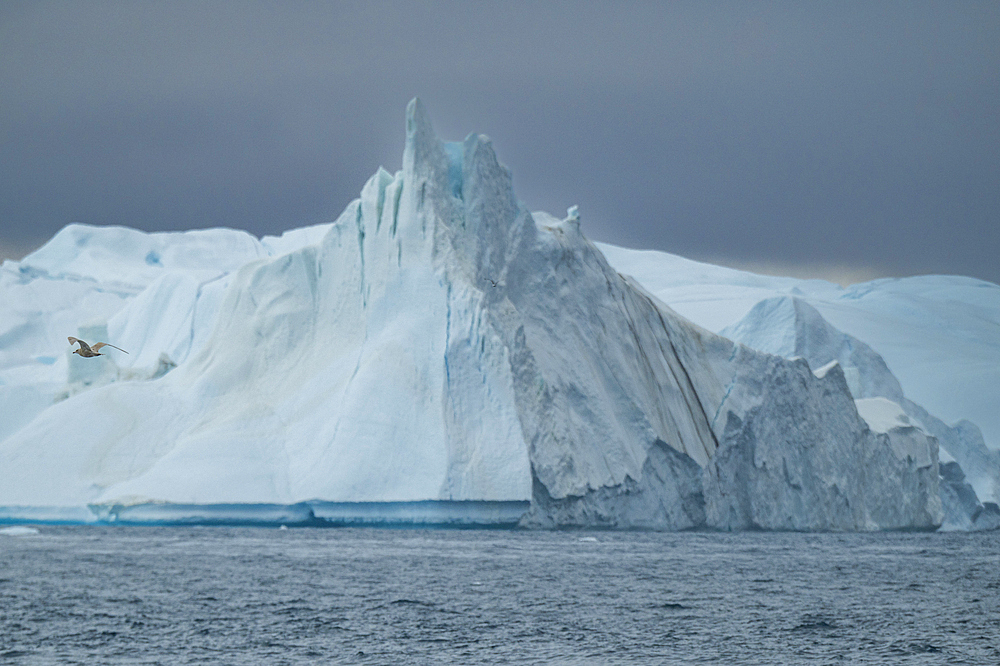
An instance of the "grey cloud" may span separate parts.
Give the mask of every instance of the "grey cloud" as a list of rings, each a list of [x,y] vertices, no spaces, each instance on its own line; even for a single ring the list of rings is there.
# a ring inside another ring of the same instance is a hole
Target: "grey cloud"
[[[422,96],[442,137],[458,140],[470,131],[489,133],[528,207],[557,213],[579,203],[588,235],[608,242],[757,264],[854,266],[858,274],[965,273],[999,282],[1000,156],[1000,7],[989,3],[828,4],[580,3],[172,3],[6,3],[0,9],[0,128],[0,238],[10,247],[42,241],[67,222],[115,223],[156,230],[225,224],[261,234],[336,217],[378,165],[399,168],[403,109],[410,96]]]

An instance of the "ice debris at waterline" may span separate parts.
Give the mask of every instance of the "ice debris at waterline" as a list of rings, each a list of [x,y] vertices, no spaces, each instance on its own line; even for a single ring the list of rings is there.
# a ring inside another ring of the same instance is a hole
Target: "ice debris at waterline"
[[[33,536],[40,533],[39,529],[26,526],[14,526],[8,527],[0,528],[0,536],[12,536],[16,537],[21,536]]]
[[[286,525],[323,507],[365,507],[365,522],[391,521],[402,512],[428,525],[448,522],[435,511],[480,506],[464,524],[508,521],[513,510],[522,526],[832,530],[935,529],[943,523],[936,438],[918,434],[902,443],[862,419],[841,366],[814,373],[805,359],[787,359],[740,345],[689,322],[614,268],[583,234],[575,207],[564,220],[529,211],[514,197],[509,171],[498,163],[488,137],[474,134],[456,144],[438,141],[420,102],[408,106],[402,171],[378,170],[336,222],[259,240],[243,232],[223,229],[151,234],[120,228],[70,225],[22,262],[5,262],[0,278],[4,328],[0,333],[0,513],[7,520],[67,519],[189,522],[235,510]],[[97,359],[84,369],[65,352],[65,336],[71,333],[121,344],[135,356]]]

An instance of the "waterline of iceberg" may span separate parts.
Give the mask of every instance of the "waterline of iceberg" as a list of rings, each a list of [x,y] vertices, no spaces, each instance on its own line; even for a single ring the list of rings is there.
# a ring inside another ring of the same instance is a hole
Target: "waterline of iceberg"
[[[526,501],[466,501],[428,500],[411,502],[302,502],[290,505],[242,503],[204,504],[151,503],[95,505],[84,507],[0,507],[0,524],[95,524],[100,525],[253,526],[346,527],[370,526],[391,527],[516,528],[531,504]]]

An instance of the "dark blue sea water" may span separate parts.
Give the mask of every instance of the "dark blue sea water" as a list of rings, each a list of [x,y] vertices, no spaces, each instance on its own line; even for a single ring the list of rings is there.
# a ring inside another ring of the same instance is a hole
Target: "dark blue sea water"
[[[361,529],[297,529],[138,527],[42,527],[36,536],[0,536],[0,663],[49,664],[535,664],[1000,664],[1000,534],[625,533]]]

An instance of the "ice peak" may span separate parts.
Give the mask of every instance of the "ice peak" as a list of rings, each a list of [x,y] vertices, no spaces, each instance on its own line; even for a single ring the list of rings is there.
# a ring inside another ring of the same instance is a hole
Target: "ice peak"
[[[419,172],[432,171],[443,171],[447,174],[447,166],[448,162],[443,145],[436,135],[427,110],[419,98],[414,98],[409,102],[406,112],[406,134],[403,159],[404,171],[409,176],[408,180],[414,181],[413,176]]]
[[[429,115],[425,107],[419,97],[415,97],[408,103],[406,111],[406,133],[408,142],[413,138],[429,136],[436,139]]]
[[[444,142],[435,134],[431,120],[426,108],[419,98],[415,98],[407,105],[406,118],[406,139],[403,162],[404,176],[413,188],[421,178],[434,185],[437,192],[424,191],[424,197],[439,194],[445,194],[464,201],[466,186],[471,180],[475,185],[484,186],[493,195],[499,194],[507,199],[513,199],[510,171],[499,162],[489,137],[483,134],[471,133],[462,141]]]

